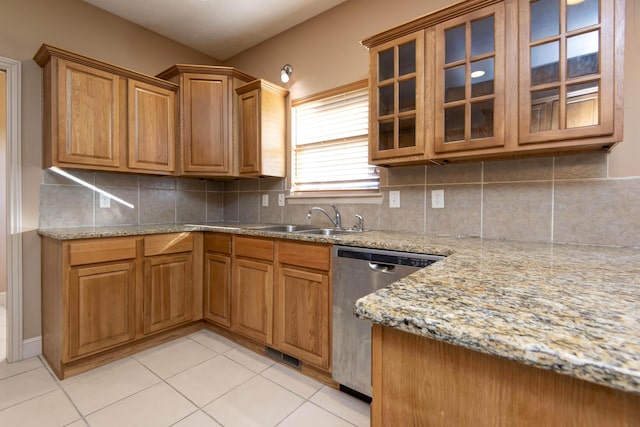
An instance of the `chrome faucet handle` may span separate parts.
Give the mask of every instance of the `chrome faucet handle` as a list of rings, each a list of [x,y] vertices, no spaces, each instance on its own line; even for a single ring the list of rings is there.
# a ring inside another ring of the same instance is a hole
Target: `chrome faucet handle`
[[[364,232],[364,227],[365,221],[362,215],[356,214],[355,216],[358,221],[358,224],[355,226],[354,227],[355,230],[359,232]]]
[[[333,209],[335,213],[335,219],[334,224],[336,228],[341,229],[342,227],[341,219],[341,215],[339,211],[335,205],[334,204],[330,204],[330,205]]]

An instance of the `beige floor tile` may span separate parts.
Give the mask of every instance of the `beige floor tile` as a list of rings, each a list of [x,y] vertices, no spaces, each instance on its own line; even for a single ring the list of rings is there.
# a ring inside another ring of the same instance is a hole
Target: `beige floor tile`
[[[172,342],[146,351],[135,355],[134,357],[162,378],[166,378],[193,367],[215,356],[217,353],[194,341],[184,338]]]
[[[274,426],[290,414],[303,403],[303,399],[282,387],[271,382],[260,376],[256,376],[203,408],[211,416],[225,426]]]
[[[172,425],[197,409],[194,405],[165,383],[160,383],[89,415],[86,419],[92,427],[131,427],[135,426],[146,427],[156,426],[161,427]]]
[[[17,362],[9,363],[6,361],[0,363],[0,380],[6,378],[25,372],[39,368],[44,366],[38,357],[33,357]]]
[[[310,398],[315,393],[324,385],[294,370],[278,364],[275,364],[260,374],[263,375],[262,376],[284,387],[298,395],[306,399]]]
[[[225,353],[224,355],[229,358],[255,372],[259,373],[265,370],[274,364],[275,362],[269,359],[243,347],[237,347]]]
[[[224,353],[238,346],[235,342],[232,341],[213,332],[207,330],[203,330],[189,336],[189,338],[219,353]]]
[[[211,417],[205,413],[201,411],[197,411],[172,426],[175,427],[218,427],[221,425],[214,421]]]
[[[1,411],[0,412],[0,426],[37,427],[57,427],[66,425],[80,419],[80,414],[78,413],[62,390],[58,389],[50,392]]]
[[[358,426],[366,427],[370,425],[370,406],[367,404],[355,398],[344,393],[326,386],[322,386],[324,387],[310,399],[310,401],[332,413]]]
[[[0,381],[0,409],[4,409],[32,398],[45,394],[58,388],[56,381],[52,378],[46,368],[41,367],[36,369],[6,378]]]
[[[353,425],[345,420],[321,408],[314,404],[307,401],[292,414],[285,419],[282,423],[278,424],[279,427],[296,427],[300,426],[311,427],[352,427]]]
[[[188,370],[169,378],[167,382],[197,405],[201,407],[217,398],[251,378],[255,373],[223,356],[220,355]]]
[[[126,397],[145,389],[161,381],[158,377],[137,361],[131,358],[127,358],[79,375],[74,382],[68,385],[63,380],[62,384],[68,394],[83,415],[87,415]]]

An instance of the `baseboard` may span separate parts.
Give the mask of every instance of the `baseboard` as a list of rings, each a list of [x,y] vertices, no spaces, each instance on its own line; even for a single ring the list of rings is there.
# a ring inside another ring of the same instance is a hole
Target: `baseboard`
[[[42,352],[42,337],[38,336],[33,338],[27,339],[23,341],[23,348],[22,355],[23,359],[25,359],[40,355]]]
[[[6,292],[1,292],[0,295],[0,306],[2,306],[6,307]]]

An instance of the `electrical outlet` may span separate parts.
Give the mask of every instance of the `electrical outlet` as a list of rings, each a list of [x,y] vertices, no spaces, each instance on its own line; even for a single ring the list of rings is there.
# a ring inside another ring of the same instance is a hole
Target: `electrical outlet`
[[[268,194],[264,194],[263,196],[262,194],[262,207],[268,207],[269,203],[269,196]]]
[[[280,207],[284,207],[285,205],[285,195],[283,194],[279,194],[278,197],[278,206]]]
[[[111,199],[107,196],[103,194],[100,194],[100,199],[99,204],[100,208],[110,208],[110,201]]]
[[[400,191],[390,191],[389,194],[389,207],[392,208],[400,208]]]
[[[436,209],[437,208],[444,208],[444,191],[445,190],[442,189],[438,190],[432,190],[431,194],[432,204],[432,208]]]

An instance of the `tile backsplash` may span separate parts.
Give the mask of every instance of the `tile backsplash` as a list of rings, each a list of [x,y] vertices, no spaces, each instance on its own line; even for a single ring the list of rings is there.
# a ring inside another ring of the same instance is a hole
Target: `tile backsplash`
[[[40,227],[45,228],[59,227],[148,224],[161,223],[208,222],[223,221],[223,204],[224,188],[223,183],[200,179],[167,177],[115,173],[68,170],[69,173],[133,205],[133,209],[111,199],[109,208],[100,208],[100,196],[90,189],[48,170],[44,170],[43,182],[40,187]]]
[[[423,233],[430,235],[479,236],[483,238],[632,246],[640,246],[640,178],[611,179],[607,177],[607,155],[603,153],[455,164],[442,166],[396,167],[381,171],[380,200],[374,203],[337,199],[345,227],[355,225],[354,214],[365,216],[366,228]],[[307,210],[318,203],[287,203],[285,207],[278,207],[278,195],[287,192],[286,179],[262,178],[219,182],[208,180],[77,171],[71,172],[135,205],[134,210],[113,202],[110,208],[99,208],[99,199],[93,192],[46,170],[41,190],[40,227],[44,227],[226,221],[245,223],[306,223]],[[431,207],[431,190],[444,190],[445,208],[436,210]],[[389,208],[389,191],[400,191],[401,208]],[[324,216],[314,214],[310,222],[320,225],[331,225]],[[268,199],[268,206],[262,206],[265,195]]]

